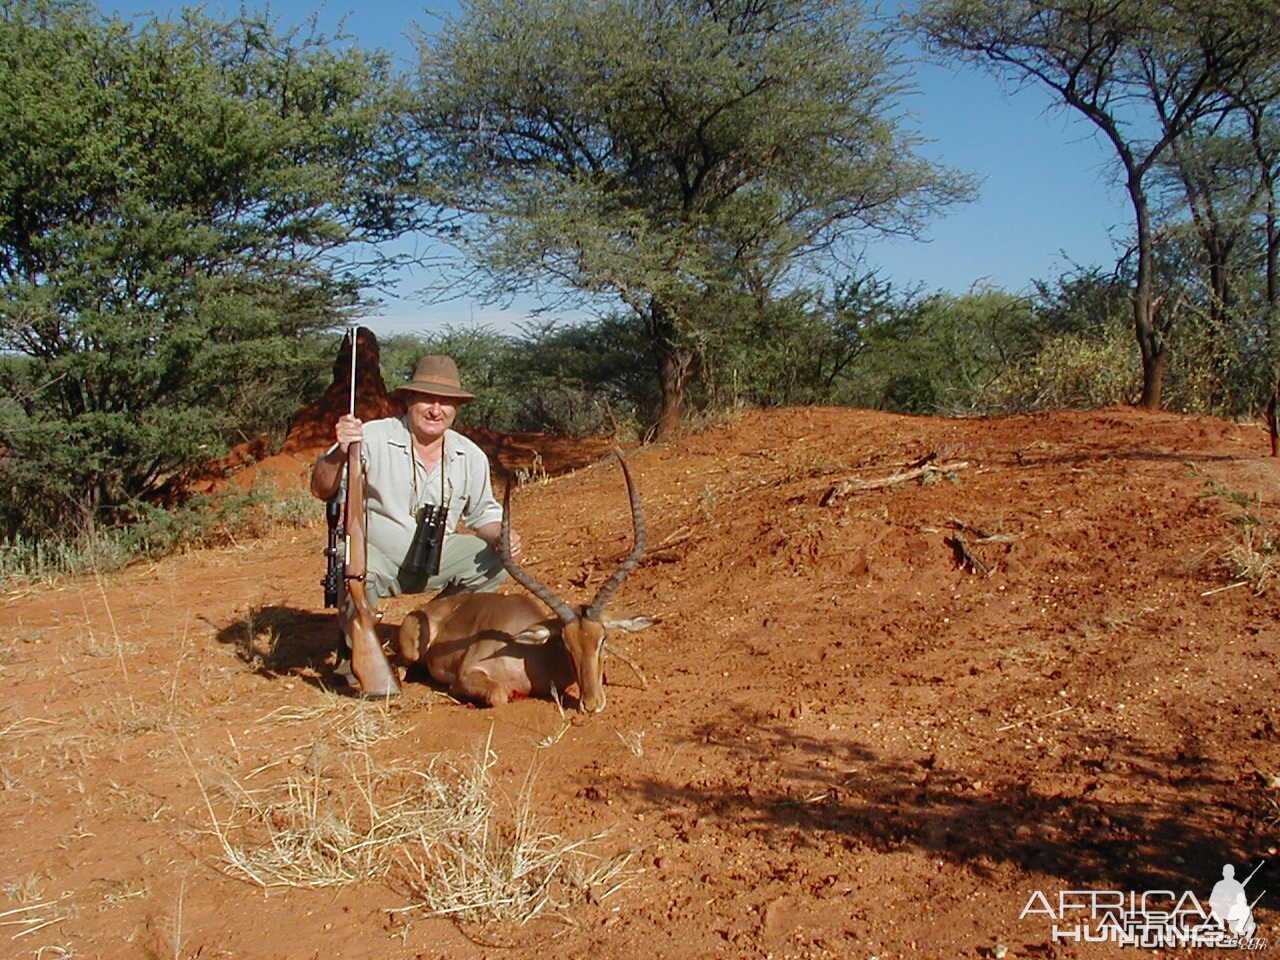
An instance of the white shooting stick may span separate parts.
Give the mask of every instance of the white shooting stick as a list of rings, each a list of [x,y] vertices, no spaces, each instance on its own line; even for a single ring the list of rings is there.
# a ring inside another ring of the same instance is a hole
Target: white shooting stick
[[[354,416],[355,410],[356,384],[356,359],[357,337],[359,326],[355,322],[348,326],[348,334],[350,338],[351,350],[350,386],[349,405],[349,414]]]

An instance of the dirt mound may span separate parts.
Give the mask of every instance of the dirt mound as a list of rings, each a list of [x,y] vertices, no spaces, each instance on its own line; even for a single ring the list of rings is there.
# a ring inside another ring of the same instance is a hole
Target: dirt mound
[[[231,484],[245,490],[264,480],[280,488],[304,486],[315,458],[333,443],[335,422],[351,408],[351,341],[348,337],[341,345],[333,367],[332,381],[320,399],[301,408],[294,416],[278,451],[271,452],[268,437],[257,437],[236,446],[226,456],[212,462],[193,477],[184,478],[185,490],[207,493]],[[460,423],[457,429],[482,447],[499,474],[522,480],[537,480],[578,469],[602,458],[612,446],[611,439],[562,437],[539,433],[504,433]],[[361,326],[357,332],[355,412],[363,421],[404,414],[404,404],[387,391],[380,369],[380,350],[375,333]],[[168,499],[178,499],[175,491]]]
[[[230,484],[245,490],[263,480],[280,487],[306,486],[305,480],[316,457],[333,443],[336,421],[350,409],[354,400],[355,413],[365,421],[404,413],[403,404],[389,394],[381,373],[379,345],[375,333],[360,326],[355,337],[356,390],[353,398],[351,391],[352,365],[352,339],[348,336],[342,342],[333,365],[331,382],[319,400],[302,407],[294,414],[283,441],[276,451],[267,435],[257,436],[236,445],[224,456],[181,478],[181,487],[166,492],[165,500],[173,503],[191,492],[212,493]]]
[[[314,456],[314,451],[325,449],[332,443],[336,421],[351,409],[352,343],[348,336],[343,342],[334,363],[331,383],[319,400],[302,408],[293,418],[279,452],[285,454],[308,454]],[[356,339],[356,387],[354,402],[355,413],[362,421],[403,414],[403,404],[389,395],[380,369],[380,350],[375,334],[366,328],[358,327]]]
[[[322,528],[165,561],[112,577],[5,597],[0,666],[11,687],[2,711],[1,807],[16,839],[5,886],[15,918],[36,918],[14,949],[125,957],[539,957],[548,949],[627,960],[699,957],[1115,957],[1115,946],[1056,939],[1051,918],[1021,914],[1035,890],[1056,904],[1059,890],[1191,891],[1203,901],[1227,862],[1242,876],[1266,858],[1249,894],[1279,889],[1278,596],[1230,578],[1222,559],[1248,529],[1280,522],[1280,470],[1257,426],[1119,409],[978,420],[911,418],[842,408],[762,411],[681,441],[629,451],[648,517],[650,550],[613,602],[617,612],[655,615],[660,624],[622,643],[649,679],[646,688],[618,664],[605,714],[563,722],[553,703],[524,701],[492,712],[456,704],[416,682],[388,713],[327,694],[333,625],[321,606]],[[561,922],[480,929],[406,912],[403,882],[263,892],[218,870],[232,784],[258,791],[284,774],[339,768],[352,748],[333,744],[334,719],[386,724],[367,755],[417,770],[438,752],[492,740],[494,789],[515,797],[532,769],[535,809],[548,829],[575,840],[607,830],[600,853],[633,852],[623,889],[597,888]],[[630,546],[625,492],[603,449],[524,438],[489,443],[503,468],[527,471],[513,508],[532,572],[571,599],[591,593]],[[1254,907],[1261,937],[1274,937],[1278,918],[1270,892]],[[388,629],[414,604],[403,598],[387,606]]]

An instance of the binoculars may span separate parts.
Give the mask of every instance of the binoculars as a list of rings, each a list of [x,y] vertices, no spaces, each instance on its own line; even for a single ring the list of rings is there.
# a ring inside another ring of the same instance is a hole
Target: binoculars
[[[445,530],[447,507],[440,505],[424,504],[419,511],[418,526],[410,553],[407,566],[408,572],[418,576],[425,573],[428,578],[435,576],[439,573]]]

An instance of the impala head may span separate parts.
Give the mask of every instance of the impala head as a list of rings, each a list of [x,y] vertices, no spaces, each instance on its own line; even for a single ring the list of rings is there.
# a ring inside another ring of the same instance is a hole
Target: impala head
[[[639,497],[625,461],[620,452],[615,451],[625,479],[631,508],[634,536],[634,547],[615,572],[600,588],[590,603],[576,610],[525,571],[510,555],[510,484],[506,491],[499,549],[504,565],[512,578],[552,609],[562,624],[561,636],[570,660],[578,687],[580,708],[590,714],[603,710],[606,701],[603,679],[603,652],[608,622],[603,613],[605,605],[638,562],[644,550],[646,534]]]
[[[563,624],[562,637],[578,685],[580,708],[588,713],[598,713],[604,709],[606,702],[603,678],[603,649],[606,631],[604,624],[597,620],[580,619]]]

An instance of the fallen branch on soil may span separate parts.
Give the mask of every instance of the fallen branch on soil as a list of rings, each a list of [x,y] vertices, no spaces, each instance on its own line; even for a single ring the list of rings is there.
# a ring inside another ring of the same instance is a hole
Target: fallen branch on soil
[[[990,534],[979,528],[975,527],[953,517],[951,521],[956,530],[970,533],[976,538],[974,542],[978,544],[997,543],[1011,543],[1025,538],[1026,534],[1020,533]]]
[[[619,651],[617,647],[610,644],[605,644],[605,651],[625,663],[636,675],[640,681],[642,689],[648,689],[647,679],[644,674],[634,662]]]
[[[676,529],[654,545],[654,549],[668,548],[673,547],[691,538],[694,532],[692,528],[686,525]]]
[[[1201,597],[1205,597],[1247,585],[1250,582],[1246,580],[1241,580],[1234,583],[1205,591],[1200,594]]]
[[[1057,710],[1013,723],[1007,724],[998,728],[995,732],[1005,732],[1023,726],[1066,713],[1074,709],[1074,706],[1067,706]]]
[[[22,906],[0,913],[0,926],[21,926],[25,928],[11,936],[12,941],[33,933],[48,926],[67,920],[67,915],[59,913],[49,917],[42,914],[48,907],[58,908],[64,899],[60,898]],[[34,911],[42,911],[41,915],[32,915]]]
[[[1023,539],[1024,534],[991,534],[953,517],[951,521],[956,532],[953,536],[944,538],[944,542],[952,548],[957,566],[976,574],[990,575],[992,568],[974,553],[971,546],[999,543],[1011,543]],[[971,534],[975,539],[969,540],[964,534]]]
[[[819,506],[826,506],[836,500],[854,493],[888,487],[916,479],[928,481],[952,474],[970,466],[968,461],[930,462],[884,477],[865,480],[854,478],[848,478],[833,485],[819,500]]]
[[[952,536],[943,539],[952,548],[958,566],[976,574],[988,575],[992,572],[990,567],[970,551],[967,542],[962,534],[958,532]]]
[[[681,560],[681,553],[675,549],[691,539],[695,533],[690,526],[683,526],[674,531],[658,543],[649,549],[641,562],[641,564],[675,562]]]
[[[993,571],[992,566],[981,559],[972,548],[979,545],[1000,544],[1010,544],[1026,538],[1026,533],[1000,533],[992,534],[953,517],[950,522],[956,532],[950,536],[944,537],[944,542],[952,548],[957,566],[976,574],[990,575]],[[935,527],[921,527],[922,531],[935,534],[941,531]]]

